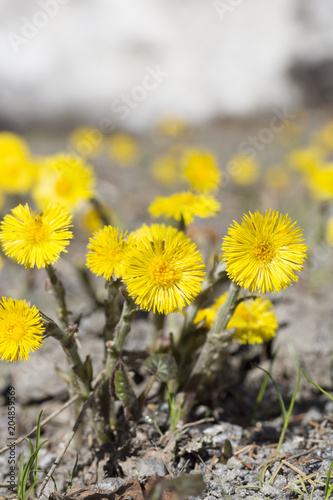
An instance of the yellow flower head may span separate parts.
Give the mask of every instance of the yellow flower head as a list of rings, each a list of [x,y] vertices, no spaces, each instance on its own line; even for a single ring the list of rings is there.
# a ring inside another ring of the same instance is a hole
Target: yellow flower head
[[[229,228],[228,236],[224,237],[222,245],[223,257],[226,263],[227,274],[234,281],[244,288],[249,288],[251,292],[257,290],[264,293],[278,291],[292,284],[290,280],[297,281],[298,277],[293,270],[301,271],[306,255],[307,248],[303,241],[301,229],[295,227],[288,215],[284,216],[275,211],[268,210],[261,214],[257,211],[253,214],[244,215],[241,225],[234,221],[234,225]]]
[[[234,313],[227,326],[227,328],[236,328],[233,340],[243,344],[253,344],[271,340],[275,335],[278,327],[278,323],[274,312],[272,303],[268,300],[260,298],[257,298],[253,300],[250,299],[242,302],[238,305]]]
[[[222,176],[221,172],[218,167],[216,159],[208,152],[196,150],[191,150],[186,153],[182,161],[183,167],[183,172],[186,179],[193,188],[201,192],[215,191],[219,186]]]
[[[204,308],[199,310],[196,315],[194,320],[194,324],[197,324],[202,323],[202,327],[206,329],[210,329],[213,324],[216,314],[216,310],[211,307],[212,308]]]
[[[245,186],[249,186],[255,183],[259,177],[260,171],[258,162],[251,158],[251,156],[243,154],[239,154],[232,157],[228,164],[227,168],[231,178],[234,183],[238,185]]]
[[[83,210],[80,214],[79,223],[81,228],[90,236],[95,232],[101,229],[105,226],[106,222],[102,220],[100,211],[102,211],[102,214],[105,218],[105,220],[110,222],[110,224],[115,225],[117,224],[117,217],[114,211],[109,207],[102,202],[99,210],[89,204],[86,205]]]
[[[173,218],[178,221],[184,220],[185,225],[191,224],[195,216],[203,218],[212,217],[216,215],[220,209],[220,203],[213,198],[204,194],[195,194],[187,190],[186,192],[176,193],[168,197],[157,196],[149,207],[149,213],[154,217],[158,217],[162,215],[168,218]]]
[[[170,137],[177,137],[184,133],[188,129],[188,125],[182,118],[174,116],[174,117],[168,116],[170,117],[164,117],[159,121],[158,126],[158,130],[163,134]]]
[[[178,162],[174,156],[170,155],[162,156],[155,159],[151,165],[151,168],[150,168],[152,175],[156,181],[163,185],[168,186],[172,186],[176,184],[179,179]]]
[[[260,298],[245,300],[238,304],[231,319],[227,325],[227,329],[234,327],[235,329],[233,340],[242,344],[253,344],[271,340],[275,336],[278,326],[277,320],[273,310],[273,304],[268,300]],[[197,325],[201,321],[205,320],[202,326],[207,329],[211,328],[214,322],[217,311],[221,305],[223,305],[227,297],[227,293],[225,293],[216,299],[212,307],[199,310],[194,321]]]
[[[69,138],[70,143],[80,156],[87,157],[94,157],[98,155],[101,151],[101,147],[103,139],[103,134],[97,129],[90,127],[78,127],[71,132]]]
[[[55,263],[58,259],[62,251],[67,252],[65,248],[69,243],[69,239],[73,238],[73,233],[67,229],[71,226],[72,217],[66,209],[57,204],[49,205],[38,215],[26,204],[25,206],[20,205],[12,209],[12,214],[7,214],[1,223],[0,236],[5,254],[17,260],[19,264],[23,264],[27,269],[36,266],[39,268]]]
[[[19,193],[26,192],[31,186],[37,174],[37,166],[31,159],[27,143],[22,138],[15,134],[7,132],[0,133],[0,188],[9,193]]]
[[[72,212],[79,207],[82,202],[91,198],[95,195],[95,178],[93,169],[90,165],[86,164],[82,158],[62,153],[46,159],[41,169],[40,177],[32,194],[34,199],[39,207],[43,208],[48,202],[59,203]]]
[[[200,292],[205,273],[205,266],[195,244],[182,233],[171,227],[156,224],[149,227],[145,225],[141,231],[136,231],[136,237],[129,249],[125,258],[123,274],[123,278],[127,285],[128,292],[142,309],[167,314],[181,310],[185,305],[190,303]]]
[[[281,190],[287,187],[291,180],[290,173],[288,169],[283,165],[271,165],[265,170],[264,177],[265,183],[268,188],[276,190]]]
[[[134,164],[138,160],[140,155],[138,143],[132,137],[127,134],[121,133],[116,133],[111,136],[110,141],[110,150],[109,148],[111,158],[118,164],[122,166],[130,166]]]
[[[316,200],[328,200],[333,198],[333,163],[328,163],[311,169],[305,179],[307,185],[311,192],[311,193]]]
[[[287,160],[291,167],[306,174],[314,168],[320,166],[324,162],[326,154],[324,150],[320,148],[315,146],[297,149],[296,149],[287,155]]]
[[[25,360],[29,359],[30,353],[34,351],[42,346],[44,327],[39,312],[35,306],[29,306],[25,301],[2,297],[0,301],[0,355],[2,360],[10,361]]]
[[[105,226],[103,229],[95,233],[92,238],[89,239],[87,258],[87,267],[98,276],[102,276],[107,279],[110,280],[113,274],[118,278],[122,275],[123,262],[131,239],[125,241],[126,234],[111,226]]]

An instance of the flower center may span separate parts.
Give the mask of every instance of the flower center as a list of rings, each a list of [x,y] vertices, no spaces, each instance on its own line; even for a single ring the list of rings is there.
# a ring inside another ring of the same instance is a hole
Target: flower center
[[[7,329],[7,334],[10,339],[15,341],[17,342],[21,340],[25,333],[25,330],[23,326],[19,323],[13,323],[9,325]]]
[[[72,183],[67,179],[62,177],[63,178],[58,179],[56,183],[55,189],[57,194],[61,196],[63,196],[67,194],[71,191],[72,187]]]
[[[34,243],[38,243],[44,240],[46,235],[45,229],[43,226],[42,220],[39,218],[40,219],[35,219],[33,224],[29,232],[29,240],[33,242]]]
[[[273,259],[275,255],[275,250],[271,243],[268,243],[270,242],[264,240],[264,241],[259,242],[254,246],[253,253],[255,258],[259,261],[267,263],[270,263]]]
[[[191,193],[182,193],[175,196],[175,201],[183,205],[191,205],[193,202],[196,196]]]
[[[175,284],[179,277],[177,270],[168,262],[166,262],[165,258],[161,257],[156,257],[151,264],[150,269],[150,274],[153,282],[158,285],[162,287],[168,288]]]

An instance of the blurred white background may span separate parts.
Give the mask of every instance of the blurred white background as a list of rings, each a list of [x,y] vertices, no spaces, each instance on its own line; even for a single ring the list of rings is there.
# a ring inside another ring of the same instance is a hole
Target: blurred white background
[[[141,0],[0,0],[1,43],[0,48],[0,122],[2,127],[24,128],[35,125],[57,123],[64,127],[82,123],[100,126],[104,119],[109,119],[125,128],[140,129],[148,127],[162,115],[177,114],[192,122],[199,122],[217,117],[250,115],[268,111],[275,107],[305,105],[309,90],[320,95],[314,98],[315,105],[331,100],[329,89],[333,80],[331,62],[333,58],[333,0]]]

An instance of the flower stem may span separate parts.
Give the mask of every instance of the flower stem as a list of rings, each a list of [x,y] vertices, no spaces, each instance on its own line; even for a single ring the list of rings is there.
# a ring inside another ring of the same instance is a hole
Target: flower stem
[[[107,282],[108,299],[105,302],[105,318],[104,337],[105,343],[111,340],[113,340],[116,326],[119,320],[120,316],[118,301],[119,289],[121,282],[120,278],[116,280],[112,280]]]
[[[46,268],[52,287],[55,297],[57,303],[59,308],[58,313],[59,320],[63,328],[68,328],[69,324],[69,320],[68,318],[71,313],[67,308],[65,296],[65,289],[62,283],[58,278],[55,270],[51,264],[47,264]]]
[[[125,301],[120,318],[114,329],[114,334],[112,340],[107,341],[106,345],[107,349],[107,355],[105,365],[104,378],[96,394],[96,402],[100,419],[98,423],[100,440],[103,439],[103,442],[109,441],[110,431],[112,417],[111,398],[109,388],[111,376],[117,362],[121,358],[121,353],[125,339],[131,328],[132,321],[137,311],[134,301],[133,301],[124,290],[122,291],[125,296]]]
[[[186,385],[185,390],[184,417],[188,417],[194,401],[196,393],[204,374],[208,372],[214,358],[217,352],[222,352],[229,344],[232,338],[232,334],[225,331],[237,305],[237,301],[240,289],[238,284],[231,282],[228,294],[225,303],[221,305],[216,314],[215,320],[207,335],[206,341],[203,347]]]

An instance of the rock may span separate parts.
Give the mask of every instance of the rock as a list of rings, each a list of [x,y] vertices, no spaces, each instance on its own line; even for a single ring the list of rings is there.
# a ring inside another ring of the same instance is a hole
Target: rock
[[[145,458],[138,461],[136,467],[138,476],[140,480],[146,477],[153,476],[151,475],[165,476],[168,472],[164,463],[162,459],[156,458]]]
[[[105,491],[106,493],[110,493],[116,490],[122,485],[126,484],[127,481],[121,478],[116,478],[112,477],[110,478],[106,478],[96,484],[97,489]]]

